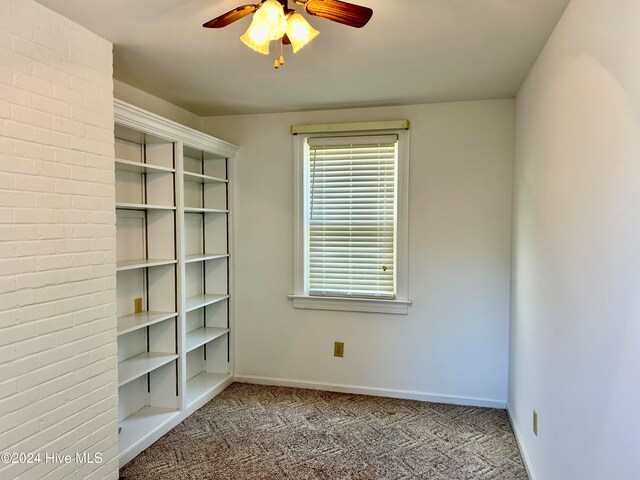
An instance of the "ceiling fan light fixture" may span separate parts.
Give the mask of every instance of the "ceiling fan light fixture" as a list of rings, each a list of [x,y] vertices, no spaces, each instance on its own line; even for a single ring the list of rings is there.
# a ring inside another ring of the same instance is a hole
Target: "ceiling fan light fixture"
[[[248,47],[257,52],[265,55],[269,54],[270,33],[268,27],[265,25],[259,23],[254,19],[247,30],[239,39]]]
[[[269,55],[270,41],[280,41],[280,58],[274,62],[275,69],[283,65],[283,46],[291,45],[295,54],[318,36],[319,32],[310,25],[304,16],[289,7],[289,0],[262,0],[257,4],[242,5],[204,23],[202,27],[216,29],[222,28],[247,16],[253,14],[253,19],[248,29],[240,38],[243,43],[253,50],[264,55]],[[373,9],[355,4],[342,0],[291,0],[297,5],[304,6],[304,13],[355,28],[363,28],[373,16]]]
[[[277,40],[283,37],[287,28],[287,20],[284,11],[283,5],[278,0],[265,0],[254,14],[253,22],[257,22],[257,24],[267,28],[269,32],[269,40]]]
[[[314,39],[319,33],[319,31],[315,30],[306,20],[303,16],[296,12],[292,13],[287,20],[287,28],[286,33],[291,43],[294,53],[296,53]]]

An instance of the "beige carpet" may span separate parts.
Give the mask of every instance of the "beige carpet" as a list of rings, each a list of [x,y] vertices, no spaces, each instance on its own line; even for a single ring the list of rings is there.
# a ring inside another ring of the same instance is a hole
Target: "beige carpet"
[[[526,475],[506,413],[501,410],[454,406],[413,401],[277,387],[269,387],[235,383],[125,466],[120,473],[125,480],[256,479],[290,479],[357,480],[432,479],[436,480],[481,479],[526,480]]]

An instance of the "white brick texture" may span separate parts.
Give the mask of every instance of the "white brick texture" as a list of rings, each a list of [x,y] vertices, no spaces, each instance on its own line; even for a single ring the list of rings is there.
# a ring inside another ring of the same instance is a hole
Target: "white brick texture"
[[[32,0],[0,0],[0,452],[26,455],[13,464],[0,456],[0,478],[21,480],[40,479],[117,479],[118,473],[116,320],[115,315],[115,248],[112,44]],[[101,463],[62,463],[50,459],[85,452],[102,455]]]

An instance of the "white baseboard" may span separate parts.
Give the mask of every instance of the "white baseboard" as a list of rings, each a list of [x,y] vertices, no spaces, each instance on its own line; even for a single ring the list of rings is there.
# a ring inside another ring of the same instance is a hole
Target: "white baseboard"
[[[528,454],[518,427],[513,418],[509,405],[507,405],[507,412],[517,443],[526,470],[530,480],[536,480]]]
[[[507,405],[505,401],[491,399],[450,395],[411,391],[366,387],[350,385],[334,384],[268,377],[244,375],[236,375],[234,378],[236,382],[276,386],[280,386],[336,392],[416,400],[437,403],[505,409]]]

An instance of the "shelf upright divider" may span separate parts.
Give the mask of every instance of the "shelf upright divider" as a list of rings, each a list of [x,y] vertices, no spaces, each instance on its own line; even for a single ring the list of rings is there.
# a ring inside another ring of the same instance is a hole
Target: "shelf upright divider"
[[[180,353],[178,365],[178,388],[181,393],[179,398],[180,406],[180,410],[184,411],[186,407],[186,380],[185,319],[186,315],[185,292],[185,233],[184,210],[184,159],[183,155],[184,147],[182,140],[175,143],[176,173],[176,206],[177,208],[176,217],[177,232],[176,230],[178,263],[177,301],[178,311],[177,346]]]

